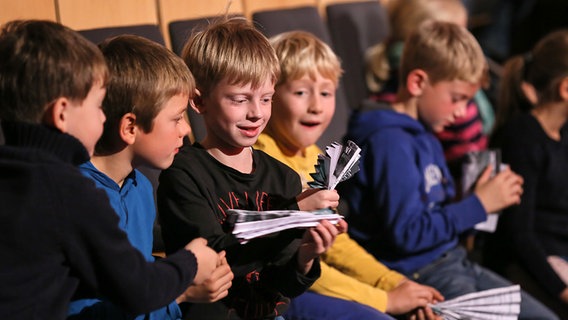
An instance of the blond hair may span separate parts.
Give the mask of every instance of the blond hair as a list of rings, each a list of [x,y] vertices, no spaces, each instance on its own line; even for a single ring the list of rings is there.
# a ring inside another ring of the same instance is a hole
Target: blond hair
[[[400,69],[400,78],[401,84],[413,70],[420,69],[427,73],[432,84],[442,81],[451,81],[458,80],[481,85],[487,78],[487,64],[480,45],[474,37],[466,28],[447,22],[430,20],[422,24],[409,35],[404,44],[404,49]]]
[[[393,57],[388,57],[397,54],[395,50],[402,50],[401,45],[410,33],[418,26],[428,20],[435,20],[452,22],[460,24],[465,24],[467,19],[467,11],[461,0],[399,0],[397,1],[390,1],[387,8],[388,9],[390,25],[390,33],[389,38],[385,41],[369,48],[366,52],[366,81],[368,89],[372,92],[379,92],[390,78],[391,70],[398,68],[397,61],[393,61]]]
[[[332,80],[336,86],[342,73],[340,60],[330,47],[314,35],[310,33],[302,31],[292,31],[279,34],[271,38],[270,41],[275,50],[280,63],[281,74],[276,86],[290,81],[299,79],[306,75],[313,79],[316,77],[316,72],[328,79]]]
[[[267,38],[255,28],[252,24],[242,17],[233,17],[231,18],[223,18],[209,25],[204,29],[193,34],[185,45],[182,53],[182,57],[196,79],[196,85],[202,95],[206,97],[218,83],[225,79],[230,85],[250,83],[253,88],[258,88],[268,79],[275,84],[280,74],[279,63],[274,51]]]

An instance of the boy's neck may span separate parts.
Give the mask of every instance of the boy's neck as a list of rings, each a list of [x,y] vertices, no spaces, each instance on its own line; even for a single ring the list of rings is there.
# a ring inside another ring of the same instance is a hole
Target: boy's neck
[[[132,163],[132,157],[126,152],[120,152],[109,155],[103,156],[93,156],[91,159],[92,164],[100,171],[104,173],[114,181],[120,186],[122,186],[126,178],[132,171],[134,169]]]
[[[254,162],[251,147],[244,147],[237,149],[233,149],[229,152],[220,148],[214,147],[208,147],[204,145],[205,150],[212,156],[217,160],[223,164],[245,174],[251,174],[254,170]]]
[[[405,114],[409,116],[414,119],[418,120],[417,100],[416,98],[401,91],[399,91],[396,98],[395,102],[391,106],[394,111]]]

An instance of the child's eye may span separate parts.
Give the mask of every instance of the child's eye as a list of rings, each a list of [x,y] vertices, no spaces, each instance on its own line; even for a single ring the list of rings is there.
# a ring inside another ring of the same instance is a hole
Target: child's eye
[[[300,96],[304,96],[308,94],[307,91],[303,90],[299,90],[297,91],[296,92],[295,90],[294,95]]]
[[[452,96],[451,99],[452,103],[458,103],[466,101],[468,104],[471,99],[469,97],[465,96]]]
[[[247,102],[247,99],[234,98],[230,100],[232,101],[232,102],[236,104],[243,104]]]
[[[272,98],[264,98],[260,101],[264,104],[268,104],[272,102]]]
[[[321,95],[324,97],[332,97],[333,95],[333,93],[328,91],[325,91],[321,92]]]

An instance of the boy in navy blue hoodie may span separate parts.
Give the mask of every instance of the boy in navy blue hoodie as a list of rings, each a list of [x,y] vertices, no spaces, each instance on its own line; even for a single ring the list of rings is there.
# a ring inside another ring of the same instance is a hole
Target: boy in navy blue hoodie
[[[510,285],[505,279],[467,260],[465,249],[458,244],[459,235],[486,219],[487,215],[519,202],[522,191],[522,178],[507,168],[490,179],[491,168],[487,168],[480,177],[472,194],[459,202],[451,203],[455,195],[455,188],[444,158],[442,147],[434,135],[463,114],[468,102],[479,88],[486,72],[484,56],[476,40],[465,28],[446,22],[427,22],[410,35],[405,44],[400,71],[401,81],[395,102],[391,105],[372,106],[353,115],[347,136],[362,148],[361,171],[340,187],[340,194],[349,206],[350,235],[387,266],[400,272],[420,283],[435,287],[448,299],[472,292]],[[520,319],[557,319],[553,314],[533,298],[523,292]]]

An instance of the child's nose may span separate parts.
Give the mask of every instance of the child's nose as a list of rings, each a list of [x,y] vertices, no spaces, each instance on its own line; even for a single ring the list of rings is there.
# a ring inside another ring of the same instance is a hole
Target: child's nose
[[[190,124],[189,124],[187,116],[184,116],[183,120],[180,126],[180,136],[184,136],[190,134],[191,130]]]
[[[321,98],[319,95],[312,95],[312,97],[310,100],[308,111],[311,113],[320,113],[324,110],[323,109]]]
[[[252,119],[257,119],[262,118],[263,114],[262,108],[260,102],[252,102],[250,105],[248,114],[247,116]]]
[[[454,115],[457,119],[458,118],[462,117],[466,115],[467,107],[469,103],[469,100],[468,102],[462,103],[460,105],[456,110],[454,113]]]

